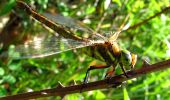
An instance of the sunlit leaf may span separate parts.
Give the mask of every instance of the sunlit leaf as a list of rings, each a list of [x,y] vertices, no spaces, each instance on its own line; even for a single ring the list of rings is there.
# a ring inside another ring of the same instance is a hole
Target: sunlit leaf
[[[86,14],[90,14],[94,12],[95,11],[95,7],[90,5],[86,8]]]
[[[11,75],[5,75],[7,76],[3,76],[3,81],[5,82],[9,82],[10,84],[14,84],[16,81],[15,77]]]
[[[2,68],[0,68],[0,76],[4,75],[5,73],[4,69]]]
[[[96,99],[99,100],[107,98],[106,97],[106,96],[103,92],[99,91],[96,91]]]
[[[128,93],[125,87],[123,88],[124,100],[130,100]]]

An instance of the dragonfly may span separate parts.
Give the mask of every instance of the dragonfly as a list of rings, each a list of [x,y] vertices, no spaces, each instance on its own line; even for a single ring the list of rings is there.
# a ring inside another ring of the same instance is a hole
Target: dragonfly
[[[27,42],[24,44],[19,45],[15,47],[15,51],[20,54],[18,55],[20,56],[12,55],[12,57],[25,58],[37,58],[44,57],[60,53],[65,51],[82,48],[83,52],[89,56],[99,60],[106,63],[105,65],[97,65],[91,66],[87,69],[85,77],[83,83],[87,83],[90,71],[96,69],[102,69],[112,67],[112,70],[106,73],[106,76],[110,76],[114,74],[115,70],[115,69],[118,65],[121,67],[122,71],[127,78],[129,77],[126,73],[126,68],[130,69],[134,68],[135,65],[137,61],[137,55],[130,52],[131,51],[125,50],[120,48],[116,40],[121,32],[121,30],[119,30],[112,35],[112,36],[108,38],[99,33],[96,32],[91,29],[80,22],[73,19],[61,16],[51,16],[48,14],[43,14],[43,15],[38,13],[31,7],[29,5],[22,1],[17,1],[17,6],[21,9],[23,9],[26,13],[56,32],[55,34],[48,36],[44,39],[40,38]],[[90,33],[89,37],[87,38],[79,36],[73,33],[78,31],[79,32]],[[3,52],[0,56],[4,56]]]

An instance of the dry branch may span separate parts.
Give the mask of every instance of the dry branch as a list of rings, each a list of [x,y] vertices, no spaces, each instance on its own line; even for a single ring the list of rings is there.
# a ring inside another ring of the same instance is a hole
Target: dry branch
[[[59,85],[55,88],[51,89],[47,89],[33,92],[29,92],[20,94],[14,95],[3,97],[0,98],[0,100],[15,100],[32,99],[45,97],[54,96],[59,96],[63,97],[63,96],[68,94],[79,93],[81,90],[82,92],[94,90],[107,88],[114,87],[118,86],[119,85],[123,82],[124,82],[133,78],[136,78],[149,73],[154,72],[165,69],[170,67],[170,60],[166,60],[166,61],[159,62],[151,65],[144,64],[146,65],[141,66],[141,68],[132,70],[127,72],[127,76],[128,74],[129,78],[127,78],[123,75],[118,75],[108,79],[106,79],[99,81],[89,83],[85,84],[76,85],[64,87],[63,85],[59,83]],[[83,90],[82,88],[83,86]]]

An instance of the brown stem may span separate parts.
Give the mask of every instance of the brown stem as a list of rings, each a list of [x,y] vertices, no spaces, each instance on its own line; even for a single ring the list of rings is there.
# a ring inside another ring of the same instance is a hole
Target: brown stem
[[[125,31],[132,29],[134,29],[140,26],[145,23],[146,23],[150,20],[156,17],[161,15],[163,13],[167,12],[170,8],[170,6],[169,6],[165,8],[161,11],[146,19],[141,22],[138,23],[129,27],[128,29],[124,30]]]
[[[170,59],[165,61],[160,62],[150,65],[146,64],[141,67],[141,68],[133,70],[127,72],[128,78],[126,78],[123,74],[115,76],[111,78],[98,81],[85,84],[76,85],[64,87],[63,85],[59,84],[59,86],[55,88],[51,89],[47,89],[33,92],[29,92],[15,95],[3,97],[0,98],[0,100],[17,100],[32,99],[44,97],[55,96],[59,96],[63,97],[63,96],[68,94],[79,93],[81,90],[82,92],[89,91],[98,89],[102,89],[111,87],[115,87],[125,81],[129,80],[133,78],[136,78],[143,75],[148,74],[152,72],[154,72],[165,69],[170,67]],[[82,88],[83,86],[83,90]]]

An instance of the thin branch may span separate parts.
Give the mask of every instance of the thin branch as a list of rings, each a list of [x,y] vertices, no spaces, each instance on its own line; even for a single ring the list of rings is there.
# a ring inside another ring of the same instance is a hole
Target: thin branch
[[[58,87],[51,89],[47,89],[33,92],[29,92],[15,95],[3,97],[0,98],[0,100],[17,100],[32,99],[45,97],[54,96],[59,96],[63,97],[64,95],[76,93],[80,93],[80,91],[82,92],[94,90],[108,88],[112,87],[116,87],[122,83],[123,82],[129,80],[133,78],[136,78],[143,75],[148,74],[152,72],[154,72],[165,69],[170,67],[170,59],[165,61],[160,62],[150,65],[146,64],[142,66],[141,67],[141,68],[133,70],[127,72],[127,74],[129,77],[130,78],[126,78],[123,74],[112,77],[113,78],[106,79],[99,81],[89,83],[85,84],[76,85],[64,87],[63,85],[59,83]]]
[[[122,31],[128,31],[126,30],[134,29],[142,25],[143,24],[147,23],[148,21],[156,17],[161,15],[163,13],[167,12],[170,8],[170,6],[169,6],[165,8],[161,11],[148,18],[144,20],[143,21],[131,26],[128,28]]]

